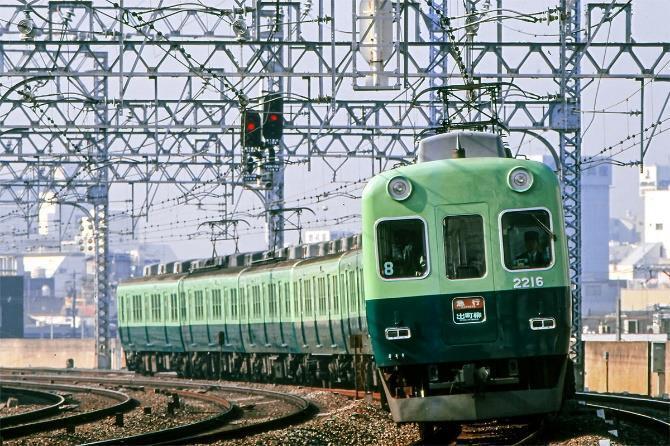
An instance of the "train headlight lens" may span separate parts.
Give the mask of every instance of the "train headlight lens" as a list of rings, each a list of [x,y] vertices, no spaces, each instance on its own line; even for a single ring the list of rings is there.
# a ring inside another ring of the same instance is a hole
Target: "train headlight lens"
[[[408,198],[411,194],[412,190],[412,186],[409,180],[403,177],[395,177],[389,181],[387,188],[389,194],[393,199],[398,201],[402,201]]]
[[[508,182],[510,187],[514,190],[518,192],[524,192],[528,190],[532,187],[533,181],[533,175],[527,170],[524,168],[518,167],[509,172],[508,178]]]

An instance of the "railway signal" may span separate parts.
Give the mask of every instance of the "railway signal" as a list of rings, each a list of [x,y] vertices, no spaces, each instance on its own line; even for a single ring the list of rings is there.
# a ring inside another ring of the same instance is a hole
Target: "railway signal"
[[[272,93],[265,96],[263,103],[264,119],[262,132],[266,141],[276,141],[280,140],[283,134],[284,119],[283,118],[283,99],[279,93]]]
[[[243,113],[242,125],[243,143],[243,147],[260,147],[263,145],[261,137],[262,132],[261,129],[261,118],[258,112],[251,110],[245,110]]]

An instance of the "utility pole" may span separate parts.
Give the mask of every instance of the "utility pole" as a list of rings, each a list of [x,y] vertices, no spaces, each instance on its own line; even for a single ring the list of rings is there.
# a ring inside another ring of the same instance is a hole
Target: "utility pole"
[[[74,339],[76,336],[76,303],[77,295],[76,286],[77,288],[76,279],[77,274],[75,270],[73,273],[72,280],[71,296],[72,302],[71,306],[72,322],[72,338]]]

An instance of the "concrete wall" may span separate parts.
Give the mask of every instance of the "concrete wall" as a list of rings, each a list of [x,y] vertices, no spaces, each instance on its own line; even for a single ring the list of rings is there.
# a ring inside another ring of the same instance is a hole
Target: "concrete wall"
[[[0,367],[51,367],[62,368],[66,366],[66,360],[70,358],[74,359],[75,368],[96,368],[95,353],[95,339],[0,339]],[[120,348],[120,344],[115,339],[112,343],[112,368],[116,369],[120,368],[122,354]]]
[[[585,346],[585,386],[589,391],[604,392],[626,392],[645,395],[649,393],[649,367],[648,342],[587,342]],[[605,361],[605,352],[609,352],[609,359]]]

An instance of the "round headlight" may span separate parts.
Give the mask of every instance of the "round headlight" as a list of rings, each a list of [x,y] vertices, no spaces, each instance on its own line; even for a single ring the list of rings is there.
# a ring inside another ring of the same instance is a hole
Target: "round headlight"
[[[532,187],[533,181],[533,174],[524,168],[518,167],[510,171],[508,178],[508,182],[510,187],[514,190],[518,192],[524,192],[528,190]]]
[[[410,196],[412,191],[412,187],[410,181],[403,177],[395,177],[388,182],[387,189],[389,194],[393,199],[398,201],[402,201],[406,199]]]

